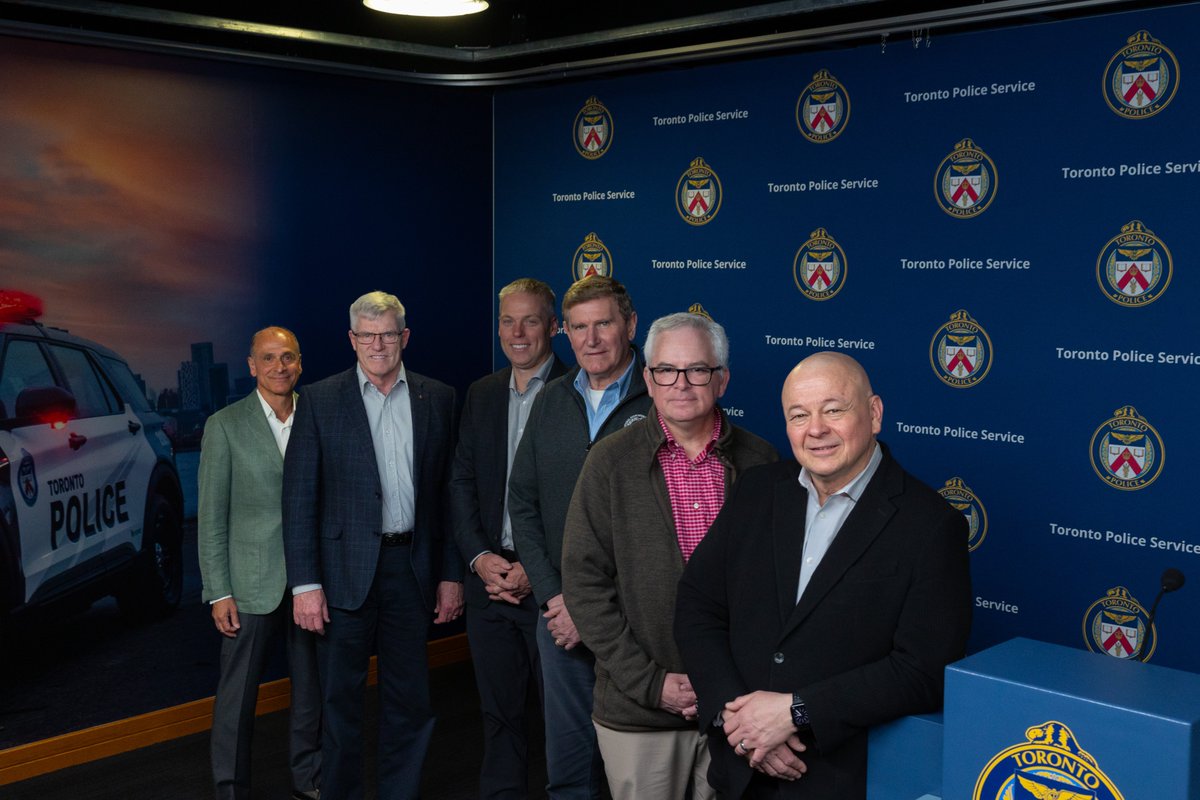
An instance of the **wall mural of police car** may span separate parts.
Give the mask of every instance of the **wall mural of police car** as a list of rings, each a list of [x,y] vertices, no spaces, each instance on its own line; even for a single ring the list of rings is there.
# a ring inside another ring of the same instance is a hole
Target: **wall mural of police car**
[[[141,621],[163,617],[178,607],[182,589],[182,493],[171,447],[163,429],[163,418],[154,412],[123,358],[103,346],[37,322],[43,309],[40,300],[22,292],[0,290],[0,628],[17,618],[53,608],[75,608],[106,595],[115,595],[123,613]]]

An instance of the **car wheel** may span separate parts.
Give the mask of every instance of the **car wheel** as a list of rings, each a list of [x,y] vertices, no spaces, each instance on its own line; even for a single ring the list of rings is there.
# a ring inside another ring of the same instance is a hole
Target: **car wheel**
[[[142,551],[131,585],[116,595],[122,613],[137,621],[152,621],[168,616],[178,607],[182,595],[183,575],[182,548],[182,526],[177,511],[164,496],[154,493],[148,500],[144,525]]]

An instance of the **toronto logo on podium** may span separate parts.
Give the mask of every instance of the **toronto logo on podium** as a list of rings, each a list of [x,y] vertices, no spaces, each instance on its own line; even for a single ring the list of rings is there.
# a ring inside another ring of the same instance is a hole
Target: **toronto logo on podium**
[[[986,210],[995,198],[998,184],[997,169],[992,159],[969,138],[965,138],[956,145],[953,151],[942,160],[935,174],[935,195],[939,204],[946,213],[960,219],[974,217]]]
[[[945,486],[937,491],[951,506],[963,514],[969,524],[968,547],[969,551],[974,551],[982,544],[988,530],[988,522],[986,510],[976,495],[960,477],[953,477],[945,482]]]
[[[611,146],[614,130],[612,113],[593,95],[585,103],[576,116],[573,130],[575,147],[582,157],[592,160],[602,157]]]
[[[1132,405],[1126,405],[1114,411],[1114,415],[1099,426],[1093,435],[1090,445],[1090,457],[1094,471],[1106,483],[1114,488],[1126,491],[1136,491],[1150,485],[1161,474],[1165,460],[1165,447],[1160,434]]]
[[[675,199],[678,212],[687,223],[697,226],[706,224],[712,220],[719,211],[723,196],[719,178],[716,173],[703,159],[698,157],[692,161],[680,178],[676,188]]]
[[[846,128],[850,114],[850,100],[845,87],[824,68],[813,75],[813,80],[804,90],[798,99],[796,107],[796,123],[802,134],[810,141],[816,143],[826,143],[838,137]]]
[[[595,275],[612,278],[613,264],[611,253],[605,244],[599,238],[595,232],[590,232],[576,250],[572,259],[572,274],[575,281]]]
[[[794,280],[799,290],[808,298],[817,301],[827,300],[836,295],[845,285],[847,270],[847,261],[844,251],[837,241],[830,236],[824,228],[819,228],[810,234],[810,238],[799,248],[794,258],[793,269]]]
[[[1173,260],[1170,251],[1162,241],[1139,220],[1133,220],[1121,227],[1119,234],[1108,241],[1102,249],[1097,260],[1097,280],[1101,290],[1112,302],[1128,307],[1142,306],[1154,302],[1166,291],[1173,274]]]
[[[1103,95],[1112,112],[1128,119],[1143,119],[1159,113],[1170,104],[1178,88],[1180,80],[1180,66],[1173,52],[1145,30],[1141,30],[1129,37],[1125,46],[1115,53],[1106,67],[1103,78]]]
[[[969,388],[983,380],[990,369],[994,358],[991,340],[984,328],[963,309],[951,314],[950,319],[935,332],[930,347],[930,361],[935,373],[944,383],[955,388]]]
[[[1082,750],[1071,729],[1059,721],[1049,721],[1025,730],[1026,741],[1007,748],[994,756],[980,774],[975,785],[972,800],[1124,800],[1123,796],[1090,753]]]
[[[1118,586],[1107,590],[1106,595],[1089,606],[1083,617],[1083,637],[1089,650],[1127,660],[1149,661],[1157,646],[1157,628],[1149,621],[1147,609],[1124,587]]]

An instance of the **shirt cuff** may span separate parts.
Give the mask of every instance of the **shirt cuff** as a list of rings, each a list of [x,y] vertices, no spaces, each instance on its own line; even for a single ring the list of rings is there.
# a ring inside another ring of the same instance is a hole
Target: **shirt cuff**
[[[322,588],[322,584],[317,583],[307,584],[292,587],[292,594],[293,596]]]

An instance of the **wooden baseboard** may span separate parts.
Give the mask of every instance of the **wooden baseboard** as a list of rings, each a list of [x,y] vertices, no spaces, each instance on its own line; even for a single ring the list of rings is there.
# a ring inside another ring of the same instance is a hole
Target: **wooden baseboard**
[[[211,729],[213,697],[204,699],[6,749],[0,751],[0,787],[48,773]],[[429,666],[433,668],[467,660],[470,656],[466,635],[460,634],[427,643]],[[285,709],[290,705],[290,682],[287,678],[260,685],[255,713],[261,715]],[[372,657],[367,681],[373,685],[377,679],[377,662]]]

